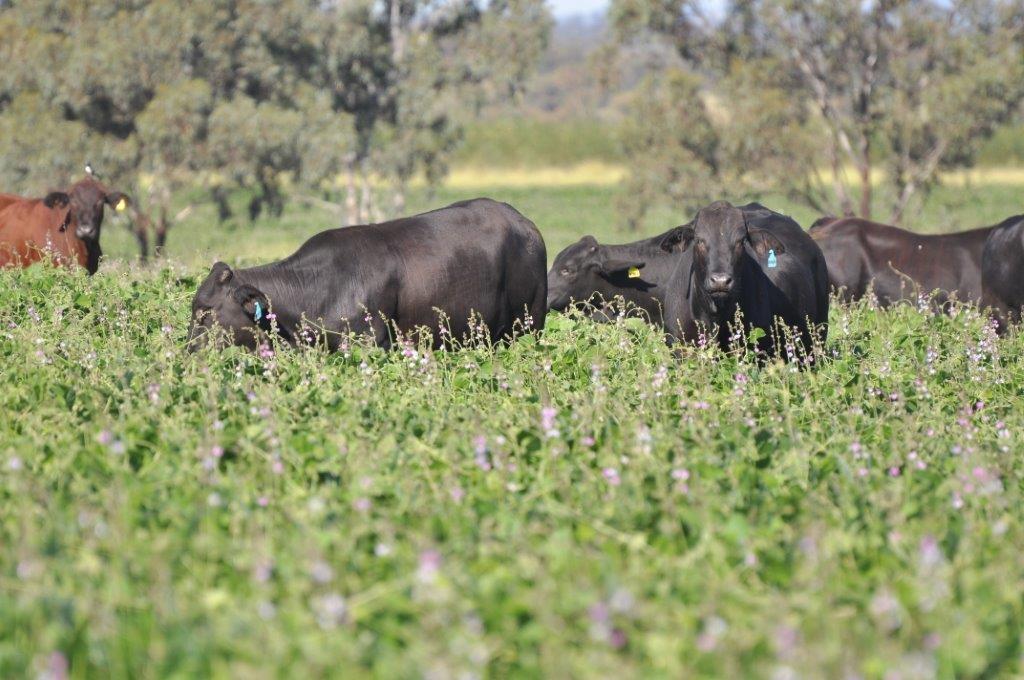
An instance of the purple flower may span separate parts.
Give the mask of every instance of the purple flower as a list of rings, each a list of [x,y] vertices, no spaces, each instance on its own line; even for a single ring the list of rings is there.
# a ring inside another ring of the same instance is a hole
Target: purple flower
[[[361,497],[356,499],[353,503],[353,507],[358,511],[364,513],[368,512],[371,507],[371,501],[365,497]]]
[[[440,571],[442,564],[442,557],[438,551],[430,549],[420,553],[417,575],[420,581],[426,582],[433,581],[437,576]]]
[[[48,680],[65,680],[68,678],[69,664],[67,657],[60,651],[54,651],[48,656],[46,670],[38,677]]]
[[[269,503],[269,499],[265,496],[261,496],[257,499],[257,503],[260,507],[264,508],[268,507]]]
[[[457,485],[452,487],[450,491],[450,495],[452,499],[456,504],[461,503],[465,495],[464,489]]]
[[[264,561],[255,565],[253,572],[253,578],[259,583],[265,583],[269,581],[273,572],[273,564],[268,561]]]
[[[113,433],[108,429],[104,429],[97,435],[96,439],[98,443],[105,446],[109,446],[113,442],[114,438]]]
[[[344,598],[336,593],[329,593],[314,600],[313,607],[316,614],[317,620],[321,628],[327,630],[332,629],[344,623],[347,613],[347,604]]]
[[[727,623],[721,617],[713,616],[705,620],[702,631],[697,639],[697,646],[700,651],[705,652],[713,651],[717,646],[719,641],[728,629]]]
[[[325,562],[321,560],[311,564],[309,572],[311,577],[316,583],[325,584],[329,582],[333,579],[334,575],[333,569]]]
[[[543,408],[541,412],[541,428],[547,437],[552,438],[559,436],[559,432],[555,426],[555,422],[558,412],[555,408],[549,406]]]
[[[921,539],[919,546],[919,556],[922,567],[927,568],[932,568],[940,564],[943,558],[943,555],[938,543],[934,536],[928,535]]]
[[[609,467],[610,468],[606,468],[601,472],[606,481],[612,486],[617,486],[621,484],[621,479],[617,470]]]

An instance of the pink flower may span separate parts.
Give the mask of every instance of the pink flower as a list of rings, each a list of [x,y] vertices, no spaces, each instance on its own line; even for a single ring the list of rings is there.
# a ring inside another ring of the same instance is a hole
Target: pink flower
[[[442,558],[439,552],[431,549],[421,552],[419,556],[419,562],[417,574],[418,578],[422,581],[432,581],[437,577],[442,565]]]
[[[616,486],[620,485],[621,481],[619,474],[617,470],[609,467],[610,468],[606,468],[601,472],[606,481],[612,486]]]
[[[891,466],[888,471],[890,476],[893,477],[899,477],[900,475],[900,468],[897,466]]]
[[[859,477],[867,477],[869,473],[868,469],[864,467],[862,467],[858,469],[857,474]]]
[[[923,567],[928,568],[934,567],[941,563],[943,556],[942,552],[935,537],[929,535],[921,539],[919,549],[920,560]]]
[[[368,498],[360,497],[354,501],[353,506],[357,511],[365,513],[369,511],[371,507],[371,502]]]
[[[450,495],[452,499],[456,504],[461,503],[465,495],[464,491],[461,487],[456,485],[450,491]]]
[[[60,651],[53,651],[50,655],[47,661],[47,666],[45,672],[41,673],[40,677],[49,680],[65,680],[68,678],[69,664],[67,657]]]
[[[221,458],[224,453],[223,447],[219,446],[213,446],[211,450],[211,455],[215,458]]]
[[[555,421],[558,413],[556,409],[550,406],[548,407],[544,407],[541,412],[541,427],[547,437],[551,438],[558,437],[560,433],[555,426]]]

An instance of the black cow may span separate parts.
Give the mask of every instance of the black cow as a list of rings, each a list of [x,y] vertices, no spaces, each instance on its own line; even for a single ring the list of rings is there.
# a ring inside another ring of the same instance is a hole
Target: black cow
[[[992,229],[983,249],[982,266],[983,290],[983,304],[992,308],[999,319],[1001,327],[1005,329],[1006,323],[1019,323],[1024,307],[1024,215],[1018,215],[1007,219]]]
[[[475,199],[416,216],[378,224],[335,229],[314,235],[290,257],[275,263],[237,271],[217,262],[193,299],[189,346],[193,349],[206,344],[213,324],[227,329],[234,343],[254,349],[261,343],[261,335],[275,330],[290,344],[305,341],[310,325],[331,349],[337,349],[347,331],[371,335],[378,346],[391,347],[394,327],[404,334],[421,326],[431,330],[435,347],[446,345],[450,339],[479,338],[483,328],[492,340],[509,338],[522,329],[542,330],[546,312],[545,243],[535,225],[509,205],[488,199]]]
[[[619,295],[625,300],[627,309],[642,316],[653,323],[662,324],[666,286],[677,266],[677,254],[667,252],[660,247],[668,233],[623,245],[600,245],[593,236],[585,236],[558,254],[548,275],[548,310],[563,311],[574,302],[592,305],[591,318],[600,321],[608,321],[614,314],[610,303]]]
[[[692,223],[672,229],[662,246],[667,250],[681,248],[677,268],[670,283],[665,312],[668,330],[676,339],[698,344],[705,337],[725,350],[730,347],[731,323],[740,311],[745,332],[758,327],[765,332],[757,348],[771,357],[781,354],[776,342],[780,327],[792,329],[805,354],[810,352],[816,340],[822,344],[826,340],[829,303],[827,266],[819,248],[794,220],[755,203],[738,208],[721,201],[702,209]]]
[[[932,304],[942,307],[952,300],[980,303],[982,296],[982,256],[986,241],[994,228],[990,227],[955,233],[934,235],[917,234],[896,227],[857,218],[843,218],[812,228],[810,233],[821,249],[828,264],[831,285],[845,301],[859,300],[872,290],[881,306],[886,307],[902,300],[916,300],[920,294],[932,295]]]

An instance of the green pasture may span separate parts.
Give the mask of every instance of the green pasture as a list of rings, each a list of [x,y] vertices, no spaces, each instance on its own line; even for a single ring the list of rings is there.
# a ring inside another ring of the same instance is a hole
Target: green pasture
[[[545,237],[550,260],[561,249],[588,233],[607,243],[624,242],[659,233],[692,218],[695,210],[684,207],[674,210],[660,205],[650,212],[640,232],[629,232],[615,210],[616,187],[582,185],[555,187],[500,187],[442,188],[432,192],[416,188],[409,197],[409,214],[441,207],[462,199],[484,196],[509,202],[538,225]],[[194,202],[196,208],[168,234],[168,256],[172,261],[194,267],[207,266],[219,258],[229,262],[248,263],[283,257],[294,251],[306,238],[325,229],[341,225],[341,214],[294,198],[288,202],[282,220],[264,217],[252,223],[247,215],[248,194],[236,193],[231,201],[235,216],[222,225],[217,223],[216,210],[198,191],[177,196],[176,205],[179,210]],[[1024,185],[981,184],[969,187],[939,187],[931,196],[920,213],[912,216],[903,226],[922,232],[954,231],[995,224],[1010,215],[1024,213]],[[131,260],[136,254],[136,245],[117,217],[111,218],[104,224],[103,247],[107,257],[116,260]],[[756,200],[792,216],[806,227],[820,216],[806,207],[775,196],[728,195],[721,196],[737,204]]]
[[[829,344],[810,371],[694,348],[675,358],[656,331],[634,320],[599,326],[573,316],[551,315],[545,333],[502,347],[436,353],[423,346],[388,353],[354,343],[343,354],[282,348],[269,358],[232,350],[194,355],[183,352],[191,296],[214,257],[245,264],[284,255],[338,218],[291,202],[281,221],[239,219],[220,228],[205,205],[170,233],[168,262],[142,269],[133,263],[131,238],[114,219],[103,228],[110,259],[95,277],[44,267],[0,274],[0,677],[196,677],[569,678],[1014,677],[1024,672],[1024,448],[1024,335],[996,338],[974,309],[936,317],[908,305],[884,313],[865,305],[833,308]],[[618,242],[635,238],[618,230],[608,188],[512,189],[412,196],[411,211],[483,194],[511,202],[541,227],[552,255],[584,232]],[[939,230],[984,225],[1021,210],[1016,186],[936,192],[919,223]],[[651,216],[644,233],[656,233],[688,216],[663,210]],[[815,215],[764,199],[806,224]]]

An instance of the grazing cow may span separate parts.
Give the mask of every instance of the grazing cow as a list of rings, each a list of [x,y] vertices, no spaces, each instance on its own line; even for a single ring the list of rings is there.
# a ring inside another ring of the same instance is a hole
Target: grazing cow
[[[64,264],[76,263],[86,268],[90,275],[96,272],[101,254],[99,239],[106,205],[122,211],[130,200],[123,193],[110,190],[94,178],[88,176],[65,192],[55,192],[42,199],[23,199],[12,202],[0,211],[0,265],[26,266],[47,257]]]
[[[334,229],[313,236],[288,258],[268,265],[236,270],[218,261],[194,297],[188,347],[193,350],[208,344],[214,325],[226,329],[234,344],[256,349],[263,333],[275,332],[292,345],[306,340],[310,329],[335,350],[347,331],[370,335],[379,346],[391,347],[393,326],[405,333],[422,326],[431,330],[435,348],[447,345],[449,339],[479,338],[481,327],[494,339],[510,338],[520,331],[543,329],[546,312],[545,244],[535,225],[509,205],[488,199],[474,199],[416,216],[378,224]]]
[[[999,320],[1001,328],[1005,329],[1007,323],[1019,323],[1024,309],[1024,214],[1008,218],[993,228],[984,246],[982,260],[983,304],[992,308]]]
[[[978,303],[982,300],[982,254],[993,227],[989,227],[956,233],[936,235],[917,234],[902,229],[857,218],[844,218],[813,228],[810,232],[827,260],[831,285],[845,301],[861,299],[872,289],[881,306],[889,306],[901,300],[916,300],[921,293],[934,294],[933,303],[942,307],[953,299]]]
[[[696,343],[707,337],[724,349],[730,348],[730,325],[739,311],[746,332],[759,327],[765,333],[758,341],[758,349],[771,357],[781,354],[776,342],[780,326],[794,331],[804,353],[809,353],[816,341],[822,343],[826,340],[829,303],[827,266],[819,248],[794,220],[754,203],[737,208],[722,200],[702,209],[693,222],[673,229],[662,244],[666,250],[679,248],[678,266],[669,285],[665,314],[668,330],[675,339]]]
[[[558,254],[548,275],[548,311],[563,311],[575,302],[593,305],[596,309],[590,312],[591,319],[607,321],[614,316],[610,303],[619,295],[626,301],[628,309],[641,315],[652,323],[662,324],[666,286],[677,266],[677,254],[665,252],[660,245],[669,234],[666,233],[652,238],[621,245],[600,245],[593,236],[585,236]]]

